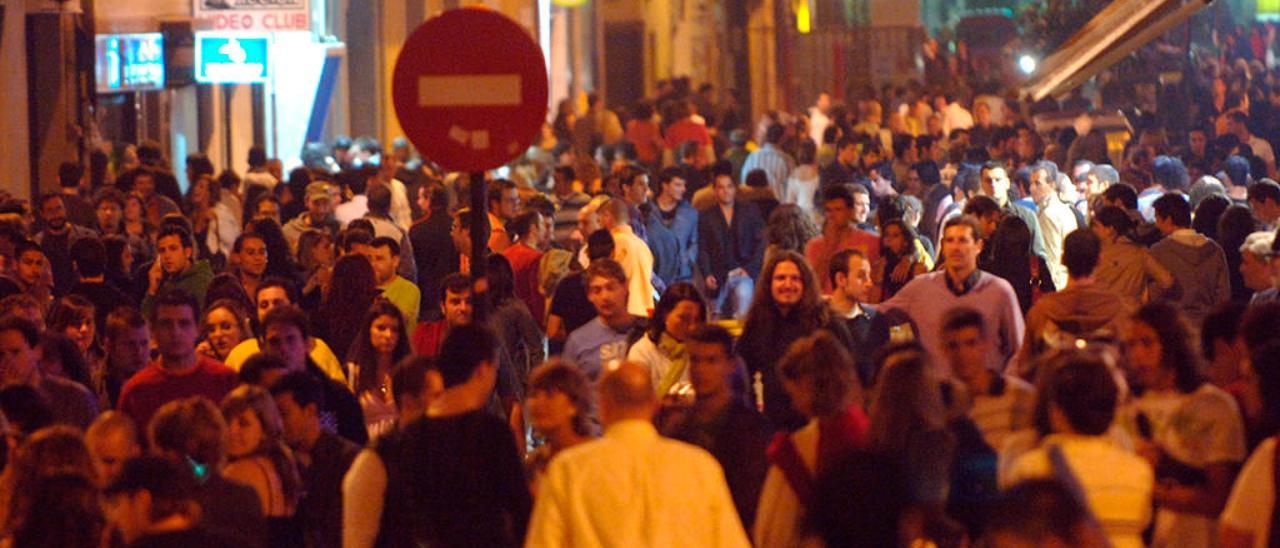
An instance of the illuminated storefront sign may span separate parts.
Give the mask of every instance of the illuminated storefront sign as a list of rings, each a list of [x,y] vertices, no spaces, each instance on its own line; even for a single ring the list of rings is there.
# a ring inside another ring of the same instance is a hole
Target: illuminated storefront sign
[[[270,50],[271,40],[269,36],[261,34],[198,32],[195,39],[196,80],[201,83],[265,83],[270,77]]]
[[[146,33],[142,34],[116,34],[96,36],[95,59],[96,90],[100,93],[155,90],[164,88],[165,74],[163,39],[161,33]]]

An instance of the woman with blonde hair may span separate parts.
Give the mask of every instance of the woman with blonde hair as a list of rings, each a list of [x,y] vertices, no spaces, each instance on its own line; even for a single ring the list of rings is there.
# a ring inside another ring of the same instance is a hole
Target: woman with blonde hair
[[[829,332],[821,330],[794,341],[776,366],[793,408],[807,419],[808,423],[795,432],[777,434],[767,452],[770,464],[762,489],[752,535],[756,544],[762,546],[798,546],[821,545],[817,537],[803,526],[813,511],[814,494],[817,488],[814,478],[829,466],[861,449],[867,442],[869,422],[861,407],[862,391],[853,361],[843,344]]]
[[[300,540],[300,532],[293,518],[301,492],[301,482],[294,458],[284,441],[282,419],[271,395],[263,388],[251,385],[241,385],[225,397],[221,404],[221,412],[227,423],[227,460],[222,473],[228,478],[251,486],[258,494],[267,523],[268,536],[271,546],[294,545]]]

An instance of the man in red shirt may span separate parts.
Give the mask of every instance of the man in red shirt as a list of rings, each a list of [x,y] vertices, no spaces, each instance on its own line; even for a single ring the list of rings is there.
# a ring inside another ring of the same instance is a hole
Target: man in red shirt
[[[514,291],[517,297],[525,303],[530,313],[540,327],[544,327],[545,298],[541,292],[539,281],[539,271],[543,247],[547,235],[541,214],[536,211],[526,211],[513,219],[510,225],[511,232],[517,237],[517,242],[501,252],[510,262],[513,272]]]
[[[195,348],[200,331],[196,300],[189,293],[176,289],[166,289],[156,296],[149,320],[160,356],[132,377],[122,388],[118,409],[130,417],[142,428],[146,426],[155,412],[164,404],[174,400],[200,395],[217,403],[238,384],[236,373],[218,361],[196,353]]]
[[[411,337],[411,346],[415,354],[434,358],[439,352],[440,346],[449,330],[455,327],[472,323],[473,317],[473,279],[465,274],[455,273],[446,277],[441,284],[441,307],[444,319],[419,323]]]
[[[835,185],[823,191],[822,197],[826,218],[822,234],[810,240],[805,249],[805,257],[816,272],[820,273],[823,294],[829,294],[832,290],[830,278],[826,275],[831,258],[837,253],[845,249],[858,249],[873,265],[880,259],[880,240],[875,234],[858,228],[853,224],[855,201],[855,197],[851,187],[847,185]]]
[[[704,149],[712,144],[710,134],[704,123],[701,123],[694,118],[696,112],[691,101],[686,99],[681,102],[676,108],[679,113],[680,118],[667,127],[664,138],[665,149],[672,153],[683,143],[687,141],[693,141],[697,142],[699,149]]]

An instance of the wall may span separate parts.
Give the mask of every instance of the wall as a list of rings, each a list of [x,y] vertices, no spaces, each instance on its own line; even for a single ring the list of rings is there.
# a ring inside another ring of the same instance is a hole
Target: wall
[[[6,146],[0,147],[0,170],[4,175],[0,179],[0,188],[23,200],[29,198],[31,191],[28,110],[25,14],[25,0],[0,0],[0,4],[4,9],[3,19],[0,23],[0,74],[9,75],[0,80],[0,112],[4,113],[0,118],[0,134],[5,135]]]

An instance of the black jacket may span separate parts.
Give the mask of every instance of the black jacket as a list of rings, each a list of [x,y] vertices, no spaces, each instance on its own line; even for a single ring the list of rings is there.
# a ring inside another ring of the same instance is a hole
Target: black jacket
[[[719,287],[723,287],[729,271],[741,267],[754,279],[758,276],[762,266],[765,245],[764,234],[765,223],[754,204],[740,200],[735,203],[732,227],[727,221],[718,204],[700,212],[698,220],[698,236],[699,244],[697,262],[701,276],[711,275],[715,277]]]
[[[417,266],[419,286],[421,290],[421,314],[428,319],[437,319],[441,318],[439,289],[442,279],[452,273],[460,271],[460,257],[451,237],[452,219],[445,211],[434,211],[429,217],[412,225],[409,231],[409,238],[412,243],[415,261]]]

